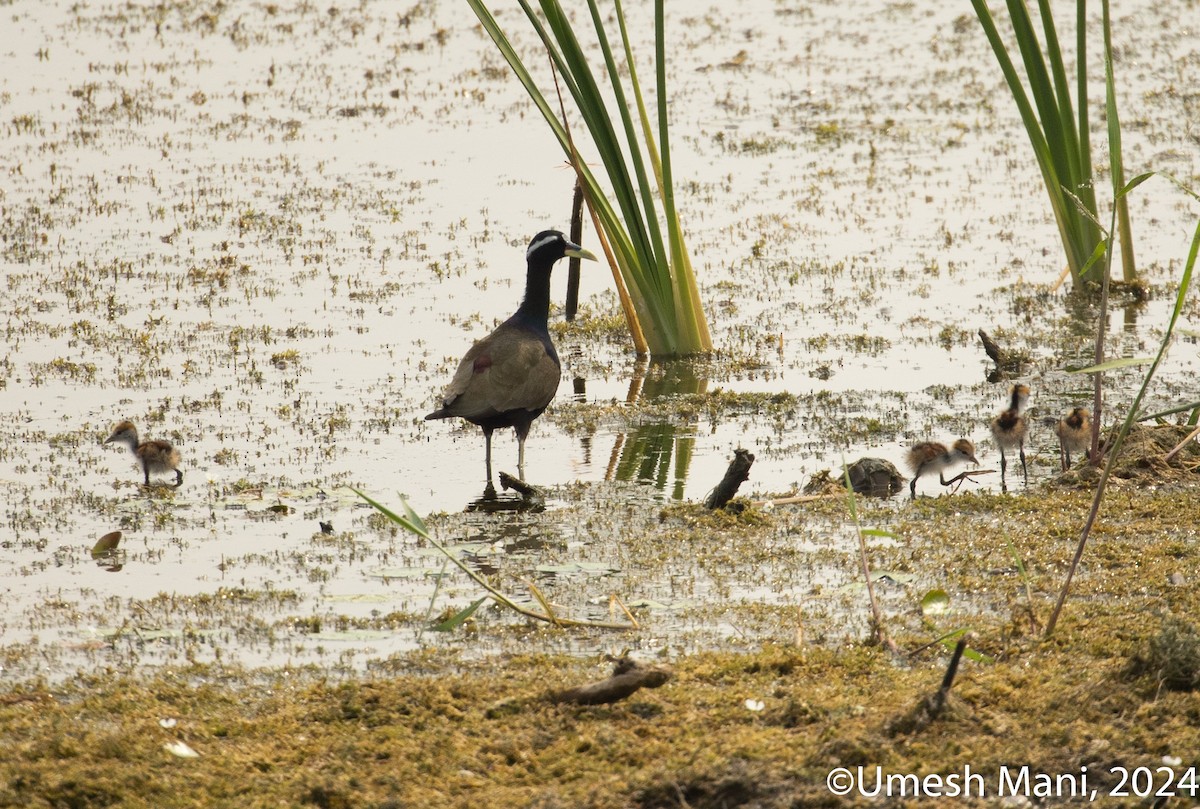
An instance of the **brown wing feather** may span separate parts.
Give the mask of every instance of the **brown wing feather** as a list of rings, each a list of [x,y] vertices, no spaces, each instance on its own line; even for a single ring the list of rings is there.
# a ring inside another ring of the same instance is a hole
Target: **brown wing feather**
[[[561,373],[559,364],[549,355],[541,340],[512,340],[514,345],[496,361],[486,375],[488,379],[488,399],[490,406],[499,412],[520,409],[539,411],[545,408],[554,397],[558,387]]]
[[[135,452],[139,460],[151,471],[169,471],[178,467],[181,459],[180,453],[169,442],[158,440],[150,440],[139,445]]]
[[[559,384],[560,368],[540,340],[516,329],[502,328],[470,347],[442,396],[442,407],[425,418],[442,418],[456,416],[467,418],[485,418],[514,409],[541,410],[553,399]]]
[[[425,417],[429,419],[471,414],[471,410],[465,407],[468,403],[461,399],[469,390],[475,374],[475,364],[487,347],[490,337],[474,343],[461,360],[454,376],[442,395],[440,409]]]

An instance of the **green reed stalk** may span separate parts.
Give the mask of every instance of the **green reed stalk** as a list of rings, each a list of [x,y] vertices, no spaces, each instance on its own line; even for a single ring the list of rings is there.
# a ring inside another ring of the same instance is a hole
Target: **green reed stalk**
[[[1093,501],[1057,601],[1044,631],[1044,637],[1049,638],[1053,633],[1069,592],[1074,574],[1080,562],[1092,529],[1098,516],[1110,475],[1133,423],[1139,420],[1139,409],[1153,377],[1171,342],[1176,324],[1186,302],[1197,257],[1200,252],[1200,223],[1195,231],[1177,293],[1177,300],[1158,351],[1147,373],[1112,446],[1107,453],[1100,479],[1093,497]],[[1124,188],[1124,193],[1128,192],[1139,180],[1135,180]],[[1094,372],[1096,368],[1080,369],[1079,373]]]
[[[544,45],[557,74],[585,125],[611,187],[611,200],[588,165],[581,159],[570,131],[548,102],[511,43],[482,0],[466,0],[545,119],[579,177],[589,206],[609,247],[607,251],[632,299],[632,309],[625,310],[633,333],[644,333],[649,352],[659,356],[711,351],[712,343],[674,202],[666,109],[664,0],[656,0],[655,8],[658,139],[656,143],[632,56],[625,19],[619,0],[614,3],[631,89],[636,104],[641,132],[640,138],[596,0],[588,0],[589,12],[609,83],[606,90],[597,80],[575,31],[558,0],[539,0],[540,18],[528,0],[517,0]],[[617,115],[611,115],[606,99],[610,92]]]
[[[1087,92],[1086,0],[1077,0],[1076,113],[1049,1],[1038,0],[1038,11],[1042,24],[1044,45],[1039,41],[1025,0],[1006,0],[1014,36],[1028,83],[1028,93],[984,0],[970,0],[1000,66],[1028,134],[1054,214],[1073,279],[1078,282],[1085,276],[1103,239],[1094,188],[1091,155]],[[1125,280],[1135,281],[1136,275],[1127,201],[1124,197],[1113,201],[1117,208]],[[1114,94],[1109,93],[1106,102],[1112,168],[1119,187],[1124,185],[1123,168],[1120,157],[1120,133]],[[1111,35],[1106,2],[1104,24],[1106,72],[1111,73]]]
[[[1070,591],[1070,587],[1101,507],[1109,478],[1133,424],[1146,417],[1138,413],[1152,379],[1171,342],[1177,322],[1184,308],[1200,248],[1200,222],[1195,230],[1177,293],[1176,302],[1158,351],[1144,377],[1138,392],[1104,460],[1102,472],[1072,560],[1058,598],[1044,631],[1044,638],[1050,638]],[[1105,294],[1111,268],[1113,245],[1113,232],[1121,215],[1122,205],[1134,188],[1151,177],[1153,173],[1144,173],[1126,184],[1120,153],[1120,131],[1115,100],[1115,84],[1112,63],[1109,0],[1102,0],[1105,50],[1106,115],[1108,119],[1110,160],[1112,167],[1112,189],[1114,204],[1109,228],[1089,263],[1102,263]],[[1099,464],[1098,442],[1102,395],[1102,376],[1105,370],[1125,364],[1129,361],[1104,361],[1104,326],[1107,316],[1107,294],[1102,297],[1097,336],[1096,364],[1089,368],[1080,369],[1075,373],[1093,373],[1095,380],[1095,401],[1091,458]],[[1185,192],[1200,199],[1193,191],[1181,186]]]
[[[1110,0],[1102,0],[1103,37],[1106,87],[1106,118],[1108,130],[1111,173],[1114,190],[1125,186],[1125,174],[1121,144],[1121,132],[1115,94],[1115,80],[1112,57]],[[1137,280],[1136,266],[1134,256],[1127,194],[1119,194],[1114,200],[1120,237],[1124,281],[1132,283]]]

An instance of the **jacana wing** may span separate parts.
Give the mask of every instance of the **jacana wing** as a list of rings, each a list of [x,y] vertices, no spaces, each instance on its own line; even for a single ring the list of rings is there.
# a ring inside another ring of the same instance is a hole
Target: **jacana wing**
[[[542,340],[513,330],[502,335],[492,349],[492,364],[485,375],[487,403],[500,413],[513,410],[542,411],[556,395],[561,376],[561,367],[557,358]]]
[[[464,357],[443,396],[443,407],[426,418],[463,417],[469,420],[487,418],[513,410],[542,411],[554,397],[560,380],[561,367],[553,348],[535,334],[521,328],[502,326],[489,336],[474,344]]]
[[[485,398],[480,396],[483,390],[482,382],[476,379],[478,375],[486,373],[492,363],[488,348],[492,340],[490,336],[474,343],[461,360],[454,376],[442,395],[440,408],[425,418],[443,418],[452,416],[473,417],[482,417],[487,415],[488,406]]]

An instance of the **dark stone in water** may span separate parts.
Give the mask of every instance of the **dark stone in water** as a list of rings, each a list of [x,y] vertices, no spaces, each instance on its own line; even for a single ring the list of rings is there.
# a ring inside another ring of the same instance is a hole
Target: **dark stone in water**
[[[884,459],[866,457],[860,459],[849,466],[847,470],[852,488],[857,493],[874,497],[889,497],[902,489],[906,480],[892,463]]]

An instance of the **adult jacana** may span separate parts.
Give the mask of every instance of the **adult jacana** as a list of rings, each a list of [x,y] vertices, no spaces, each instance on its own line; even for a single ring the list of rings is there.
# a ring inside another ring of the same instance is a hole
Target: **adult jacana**
[[[948,449],[944,444],[936,442],[921,442],[914,445],[909,449],[906,459],[913,476],[910,485],[911,496],[915,499],[915,490],[918,479],[923,475],[937,473],[942,486],[950,486],[955,480],[946,481],[943,474],[945,470],[961,462],[977,463],[972,442],[964,438],[960,438]]]
[[[426,420],[459,417],[480,427],[485,435],[487,486],[492,488],[491,439],[495,429],[512,427],[519,443],[518,472],[524,478],[524,445],[532,423],[546,408],[555,396],[560,381],[561,365],[548,330],[548,318],[551,272],[556,261],[568,256],[597,260],[591,252],[572,242],[555,229],[540,232],[532,239],[526,252],[527,270],[524,298],[516,313],[468,350],[441,399],[441,407],[426,416]]]
[[[1029,396],[1029,387],[1023,384],[1017,384],[1012,387],[1010,395],[1010,406],[998,414],[991,422],[991,432],[1001,454],[1001,474],[1002,488],[1005,484],[1006,468],[1006,451],[1011,452],[1014,448],[1018,451],[1025,482],[1028,483],[1026,460],[1023,449],[1023,444],[1028,432],[1028,421],[1023,413]]]
[[[1091,430],[1089,411],[1082,407],[1076,407],[1059,420],[1056,426],[1056,433],[1060,442],[1060,458],[1062,471],[1067,471],[1071,465],[1071,451],[1081,452],[1085,451],[1090,440]]]
[[[149,486],[151,473],[165,473],[174,471],[176,479],[175,487],[182,485],[183,474],[178,468],[181,462],[180,453],[169,442],[160,440],[139,441],[138,433],[132,422],[126,420],[118,423],[104,443],[123,444],[129,448],[144,473],[144,484]]]

